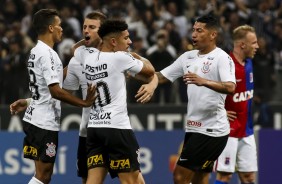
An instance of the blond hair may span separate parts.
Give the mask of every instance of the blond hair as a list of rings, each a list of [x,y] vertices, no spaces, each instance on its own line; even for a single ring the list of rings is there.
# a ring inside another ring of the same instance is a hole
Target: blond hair
[[[241,26],[240,26],[234,29],[233,32],[232,37],[233,41],[235,41],[240,40],[245,38],[248,32],[256,33],[255,32],[255,28],[251,26],[247,25],[243,25]]]

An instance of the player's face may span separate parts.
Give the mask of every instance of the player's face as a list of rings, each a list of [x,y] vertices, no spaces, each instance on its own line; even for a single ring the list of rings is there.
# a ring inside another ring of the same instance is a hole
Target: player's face
[[[209,30],[204,26],[207,24],[199,22],[195,22],[194,27],[193,25],[193,29],[192,36],[193,46],[201,52],[201,54],[202,54],[206,53],[210,51],[211,46],[214,46],[216,33],[214,30]]]
[[[101,41],[100,37],[99,37],[97,32],[98,32],[100,25],[100,20],[94,19],[90,19],[86,18],[84,21],[83,28],[83,33],[85,40],[85,46],[90,47],[97,47]]]
[[[53,38],[55,43],[60,42],[62,38],[63,30],[61,26],[61,19],[57,16],[56,15],[54,23],[51,25],[51,29],[53,30]]]
[[[244,48],[245,57],[248,58],[253,58],[256,52],[259,47],[257,39],[256,34],[251,32],[248,32],[246,36],[246,38],[244,44],[245,45]]]
[[[116,38],[116,47],[113,49],[116,51],[128,51],[129,48],[131,43],[132,43],[132,42],[129,37],[129,33],[128,30],[124,30],[126,31],[122,31],[120,35]]]

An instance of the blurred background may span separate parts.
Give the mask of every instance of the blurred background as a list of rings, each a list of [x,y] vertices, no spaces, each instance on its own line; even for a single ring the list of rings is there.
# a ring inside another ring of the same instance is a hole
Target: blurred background
[[[255,27],[260,47],[253,60],[255,89],[254,98],[254,122],[257,133],[272,130],[277,134],[277,139],[268,140],[269,136],[262,138],[269,147],[269,142],[282,140],[281,132],[282,122],[282,26],[282,0],[63,0],[0,0],[0,108],[0,135],[7,136],[3,131],[14,132],[21,132],[20,122],[21,116],[9,116],[8,105],[17,99],[29,97],[27,68],[26,68],[29,51],[36,43],[36,33],[31,29],[32,15],[38,10],[44,8],[55,8],[61,13],[63,32],[63,40],[59,43],[55,47],[65,67],[71,58],[70,47],[76,42],[82,38],[82,28],[84,16],[94,10],[103,12],[109,17],[119,17],[125,19],[129,26],[130,37],[132,41],[131,50],[149,59],[158,71],[169,65],[180,55],[186,51],[193,49],[191,42],[192,25],[197,17],[205,14],[212,13],[219,17],[222,29],[217,45],[229,53],[232,49],[231,33],[234,28],[243,24],[248,24]],[[173,84],[160,85],[156,91],[154,97],[150,103],[143,105],[136,104],[134,96],[141,84],[131,80],[127,82],[129,109],[129,113],[133,127],[137,131],[155,131],[159,130],[172,131],[182,130],[184,126],[187,99],[185,83],[180,79]],[[63,104],[62,125],[62,130],[77,129],[79,125],[81,109]],[[5,171],[5,164],[9,168],[8,160],[1,160],[0,177],[10,176]],[[282,175],[282,168],[277,168],[270,171],[277,170]],[[259,170],[268,171],[267,165]],[[278,159],[272,155],[264,155],[268,157]],[[7,150],[2,150],[3,154],[7,154]],[[267,146],[258,144],[260,148]],[[275,135],[271,131],[268,135]],[[173,152],[177,153],[177,147]],[[282,153],[280,149],[276,153]],[[175,145],[178,147],[180,143]]]

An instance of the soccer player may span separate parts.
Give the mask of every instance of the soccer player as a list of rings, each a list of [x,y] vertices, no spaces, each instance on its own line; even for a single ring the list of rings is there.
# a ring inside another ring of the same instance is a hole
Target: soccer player
[[[74,46],[76,54],[86,55],[89,54],[92,49],[99,47],[101,40],[97,32],[101,24],[106,20],[106,16],[99,12],[95,11],[86,15],[84,22],[82,31],[84,36],[83,40],[79,42]],[[81,86],[83,100],[86,98],[87,90],[87,82],[84,74],[83,73],[83,61],[77,61],[73,56],[67,67],[66,77],[64,81],[63,88],[69,91],[73,91],[78,90]],[[87,168],[86,142],[87,124],[89,118],[90,108],[83,108],[82,113],[82,119],[79,130],[79,140],[77,154],[77,175],[82,178],[82,183],[86,183],[88,169]]]
[[[199,184],[208,184],[209,174],[212,171],[214,162],[222,152],[227,142],[230,129],[224,105],[226,94],[232,94],[235,90],[236,83],[235,78],[235,70],[233,61],[226,52],[216,46],[216,39],[220,27],[217,19],[211,15],[204,15],[196,20],[193,26],[192,39],[193,45],[197,50],[188,51],[183,54],[169,66],[157,73],[159,83],[172,82],[178,78],[183,76],[183,80],[187,85],[187,92],[188,98],[186,131],[183,148],[174,171],[174,184],[181,184],[188,183]],[[147,87],[156,84],[154,80],[147,85],[143,85],[143,91],[149,91]],[[141,101],[144,95],[137,93],[137,101]]]
[[[60,18],[57,11],[52,9],[42,9],[34,14],[33,21],[33,26],[38,35],[38,40],[36,46],[31,50],[28,62],[28,70],[30,77],[29,87],[32,94],[32,99],[20,99],[10,105],[10,110],[13,115],[20,111],[26,109],[23,119],[23,129],[26,135],[24,139],[23,148],[24,157],[30,159],[34,160],[35,166],[35,174],[29,182],[29,184],[45,184],[50,183],[57,152],[58,142],[58,132],[60,128],[60,120],[61,108],[60,101],[81,107],[88,107],[92,105],[96,98],[95,94],[96,90],[95,86],[88,85],[87,95],[86,99],[82,100],[72,95],[61,88],[63,80],[63,65],[58,55],[53,49],[54,44],[61,41],[62,35],[61,19]]]
[[[128,50],[131,41],[129,37],[128,26],[125,21],[119,20],[106,20],[98,30],[98,34],[102,40],[101,50],[94,50],[84,60],[84,70],[88,83],[97,85],[97,98],[90,112],[90,117],[88,122],[86,143],[87,147],[87,158],[88,173],[87,184],[96,183],[103,183],[108,171],[112,177],[118,177],[121,183],[134,184],[141,184],[145,183],[140,170],[140,165],[138,161],[139,150],[139,146],[129,121],[126,99],[127,98],[126,85],[126,73],[129,72],[132,76],[137,75],[152,80],[158,80],[154,74],[155,70],[149,61],[134,53],[130,54]],[[146,96],[151,95],[146,93]],[[78,57],[75,53],[75,57]]]
[[[242,25],[233,30],[233,43],[234,47],[232,52],[229,53],[234,62],[237,85],[233,95],[228,95],[225,102],[225,107],[227,111],[231,129],[227,144],[224,150],[217,160],[216,168],[217,174],[215,184],[226,184],[230,182],[232,175],[235,171],[235,167],[242,184],[253,184],[255,181],[255,173],[258,169],[257,164],[257,156],[256,145],[254,136],[252,114],[251,110],[252,106],[252,101],[254,90],[253,71],[252,60],[258,48],[259,48],[256,35],[254,28],[248,25]]]

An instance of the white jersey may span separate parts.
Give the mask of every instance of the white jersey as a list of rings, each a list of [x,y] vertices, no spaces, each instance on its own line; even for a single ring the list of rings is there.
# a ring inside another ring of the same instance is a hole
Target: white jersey
[[[79,63],[83,65],[82,66],[84,65],[85,59],[88,55],[92,55],[90,54],[99,50],[93,47],[87,47],[83,45],[75,49],[74,56]]]
[[[228,134],[230,130],[226,112],[224,106],[226,94],[219,93],[206,87],[193,84],[189,84],[187,88],[188,103],[187,106],[187,115],[186,132],[195,132],[217,137],[218,136],[223,136]],[[217,48],[205,55],[198,55],[199,50],[188,51],[183,54],[172,64],[161,71],[164,77],[171,81],[173,81],[182,76],[189,71],[195,73],[201,77],[209,80],[225,82],[230,81],[235,83],[235,68],[232,60],[226,52],[219,48]]]
[[[135,58],[130,54],[126,52],[104,52],[96,51],[87,56],[85,60],[84,66],[84,70],[86,78],[88,82],[97,86],[97,92],[98,90],[97,98],[91,109],[90,118],[88,123],[88,127],[101,127],[121,129],[132,129],[130,123],[127,110],[127,104],[126,79],[125,72],[129,72],[135,74],[140,72],[143,66],[143,62]]]
[[[87,94],[87,90],[88,86],[87,85],[87,81],[83,72],[83,68],[84,58],[94,50],[98,50],[94,48],[88,48],[84,46],[79,46],[75,51],[75,57],[72,58],[69,63],[66,77],[64,81],[63,88],[67,89],[68,90],[78,90],[80,85],[81,86],[82,94],[83,99],[85,99]],[[87,136],[87,125],[89,118],[90,111],[90,107],[86,107],[88,108],[83,108],[82,113],[82,120],[80,125],[79,134],[80,136],[85,137]]]
[[[61,105],[59,100],[52,98],[49,90],[48,85],[56,83],[59,83],[60,87],[62,87],[63,75],[63,66],[61,61],[57,53],[50,47],[46,44],[39,40],[35,47],[31,51],[28,62],[28,70],[30,79],[29,86],[33,99],[30,105],[27,109],[24,116],[23,120],[43,129],[55,131],[59,131],[60,127]]]

